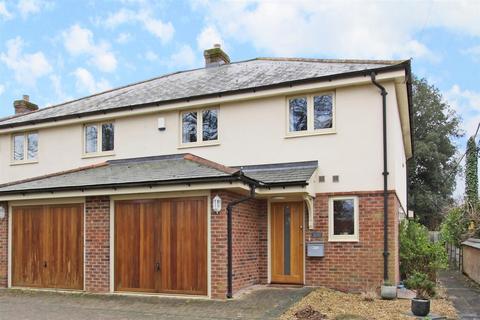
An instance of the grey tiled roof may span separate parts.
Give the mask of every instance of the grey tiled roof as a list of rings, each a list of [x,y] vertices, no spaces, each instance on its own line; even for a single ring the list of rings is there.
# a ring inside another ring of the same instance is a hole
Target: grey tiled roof
[[[306,183],[310,178],[318,166],[318,161],[308,161],[306,162],[300,162],[276,164],[258,165],[239,167],[244,174],[249,177],[256,180],[261,181],[267,184],[301,183]]]
[[[258,58],[251,60],[224,65],[217,67],[197,69],[169,74],[159,77],[54,106],[41,109],[35,112],[10,118],[0,119],[0,128],[16,126],[40,122],[52,121],[84,115],[108,112],[129,108],[149,106],[175,101],[183,101],[189,99],[221,94],[264,88],[279,85],[286,85],[295,82],[348,74],[369,70],[378,70],[402,65],[403,61],[345,60],[289,59]]]
[[[256,182],[268,185],[289,184],[305,185],[313,173],[317,165],[317,161],[241,167],[243,169],[227,167],[190,154],[173,155],[108,161],[97,165],[11,183],[4,185],[0,185],[0,195],[67,190],[86,190],[95,188],[141,186],[164,184],[175,184],[214,181],[229,181],[246,179],[250,182]]]

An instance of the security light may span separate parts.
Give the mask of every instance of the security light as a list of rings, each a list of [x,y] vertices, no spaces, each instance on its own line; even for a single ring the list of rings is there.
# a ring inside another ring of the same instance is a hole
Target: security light
[[[217,214],[221,211],[222,205],[222,199],[218,196],[220,195],[217,195],[213,198],[212,203],[212,210]]]

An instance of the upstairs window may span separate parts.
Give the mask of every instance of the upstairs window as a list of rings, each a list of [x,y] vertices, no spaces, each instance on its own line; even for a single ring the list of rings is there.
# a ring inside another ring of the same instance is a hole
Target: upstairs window
[[[12,161],[21,163],[22,162],[34,162],[38,160],[38,132],[29,132],[25,133],[14,134],[12,137]]]
[[[200,144],[214,141],[218,141],[218,109],[200,109],[181,113],[181,134],[182,144]]]
[[[329,199],[329,241],[359,241],[359,228],[358,205],[358,197],[335,197]]]
[[[93,155],[97,154],[101,155],[107,153],[111,154],[114,150],[114,123],[110,122],[109,123],[93,124],[88,124],[84,126],[84,155]]]
[[[316,133],[326,133],[334,131],[334,97],[333,93],[323,93],[319,94],[307,95],[288,98],[288,133],[291,135],[298,135]]]

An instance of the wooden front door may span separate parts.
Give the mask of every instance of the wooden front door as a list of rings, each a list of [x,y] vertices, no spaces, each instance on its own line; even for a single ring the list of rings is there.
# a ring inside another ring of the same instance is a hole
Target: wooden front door
[[[207,205],[206,198],[196,198],[160,199],[119,201],[115,202],[115,287],[117,291],[177,293],[203,295],[207,295]]]
[[[287,203],[271,203],[271,283],[297,284],[303,284],[304,264],[303,220],[303,209],[304,207],[302,202],[291,202]]]
[[[65,205],[55,205],[14,207],[12,217],[12,285],[17,286],[46,288],[73,289],[83,289],[83,204],[67,204]]]

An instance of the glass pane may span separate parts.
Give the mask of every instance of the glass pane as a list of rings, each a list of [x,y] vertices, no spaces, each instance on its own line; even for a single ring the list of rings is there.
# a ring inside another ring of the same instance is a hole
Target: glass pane
[[[333,95],[323,95],[321,96],[314,96],[314,129],[332,128],[333,108]]]
[[[98,130],[96,125],[88,125],[90,126],[85,126],[85,153],[92,153],[97,152],[97,148]]]
[[[334,226],[334,235],[354,235],[354,199],[346,199],[344,200],[334,200],[333,204]]]
[[[197,140],[197,112],[188,112],[183,114],[182,119],[182,142],[185,143],[196,142]]]
[[[35,160],[37,159],[38,149],[38,133],[29,133],[27,137],[28,142],[27,147],[28,145],[28,150],[27,148],[28,153],[27,155],[29,160]]]
[[[103,124],[102,127],[102,151],[110,151],[114,150],[114,127],[113,123],[108,123],[110,124]]]
[[[14,142],[13,151],[13,160],[17,161],[20,160],[24,160],[24,142],[25,144],[24,138],[25,138],[23,134],[19,135],[15,135],[13,138],[13,144]]]
[[[307,99],[305,96],[300,98],[294,98],[289,100],[289,131],[293,132],[298,131],[303,131],[307,130]]]
[[[203,141],[217,140],[218,138],[218,123],[217,110],[213,109],[214,110],[207,110],[203,111],[202,117],[203,123]]]

